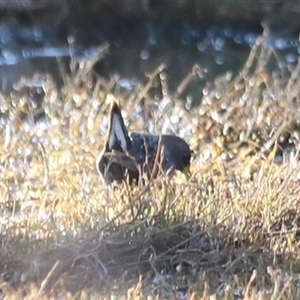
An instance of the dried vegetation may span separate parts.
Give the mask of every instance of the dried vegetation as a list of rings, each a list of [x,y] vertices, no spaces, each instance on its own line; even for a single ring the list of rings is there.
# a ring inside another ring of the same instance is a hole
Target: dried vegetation
[[[19,90],[1,98],[1,148],[0,161],[1,249],[0,253],[1,297],[7,299],[46,299],[50,298],[77,299],[142,299],[300,299],[299,228],[300,224],[299,151],[300,64],[292,67],[282,63],[273,50],[264,48],[264,35],[256,43],[244,67],[236,77],[228,73],[205,85],[200,106],[193,106],[181,96],[191,81],[204,80],[199,66],[195,66],[174,93],[169,92],[167,71],[162,66],[149,75],[147,84],[138,84],[130,93],[119,86],[116,77],[108,81],[93,73],[91,66],[107,52],[106,46],[99,49],[99,55],[90,61],[71,62],[71,75],[64,74],[64,88],[58,89],[50,78],[38,74],[41,85],[35,88],[24,81],[18,86]],[[126,184],[114,189],[103,185],[96,171],[95,158],[103,143],[109,105],[105,99],[111,94],[118,98],[123,108],[123,114],[130,129],[149,130],[153,132],[173,132],[185,138],[194,150],[191,179],[185,180],[179,173],[173,178],[159,178],[142,186],[130,187]],[[279,67],[276,72],[267,70],[270,60],[276,61]]]

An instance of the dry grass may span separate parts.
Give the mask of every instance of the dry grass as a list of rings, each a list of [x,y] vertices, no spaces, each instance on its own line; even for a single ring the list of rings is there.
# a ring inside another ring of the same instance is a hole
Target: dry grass
[[[109,83],[91,71],[94,61],[81,62],[80,68],[72,61],[71,76],[64,74],[65,86],[59,91],[48,77],[42,77],[43,86],[38,88],[21,87],[19,91],[1,98],[1,171],[0,175],[1,209],[1,241],[0,266],[2,299],[46,299],[50,298],[77,299],[174,299],[183,297],[187,299],[299,299],[299,257],[300,196],[299,179],[299,116],[300,64],[292,69],[281,62],[276,53],[263,47],[264,35],[257,42],[244,68],[236,78],[227,73],[206,85],[200,107],[191,108],[180,95],[192,80],[201,80],[200,67],[196,66],[173,94],[168,91],[166,75],[162,66],[148,76],[149,82],[145,85],[139,85],[129,94],[121,89],[113,78]],[[147,129],[153,132],[171,131],[185,138],[195,152],[192,164],[192,177],[187,181],[178,174],[173,179],[161,178],[148,182],[146,186],[129,187],[125,184],[114,190],[103,185],[95,169],[95,159],[103,144],[103,134],[107,125],[109,104],[105,100],[110,93],[120,100],[126,121],[131,129]],[[270,58],[276,59],[280,68],[272,74],[266,72]],[[36,120],[41,111],[46,113],[44,118]],[[101,48],[97,59],[101,58],[106,48]],[[43,99],[38,106],[36,99]]]

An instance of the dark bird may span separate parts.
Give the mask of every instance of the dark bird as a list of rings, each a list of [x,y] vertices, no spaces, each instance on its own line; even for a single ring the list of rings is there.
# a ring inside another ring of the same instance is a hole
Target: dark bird
[[[172,175],[177,170],[186,173],[190,165],[191,155],[192,151],[184,140],[174,135],[154,135],[150,134],[133,132],[129,136],[122,117],[120,109],[116,102],[113,102],[110,114],[110,121],[108,134],[104,149],[97,159],[96,165],[98,171],[102,176],[106,184],[110,184],[114,181],[121,182],[124,180],[128,180],[130,184],[134,182],[138,183],[140,176],[145,174],[149,178],[155,178],[160,171]]]

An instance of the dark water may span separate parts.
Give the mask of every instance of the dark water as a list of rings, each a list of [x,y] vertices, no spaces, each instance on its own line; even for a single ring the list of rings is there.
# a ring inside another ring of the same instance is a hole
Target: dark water
[[[166,71],[170,91],[175,90],[178,85],[195,64],[199,64],[204,73],[205,80],[210,80],[227,71],[237,72],[242,66],[258,36],[262,34],[261,26],[246,28],[235,26],[220,26],[197,24],[190,25],[159,21],[155,22],[138,20],[123,21],[111,20],[102,20],[102,22],[91,22],[87,24],[75,26],[71,25],[58,27],[46,25],[37,26],[20,24],[16,22],[7,22],[0,23],[0,82],[2,86],[2,91],[13,89],[13,84],[23,76],[29,78],[39,72],[51,74],[58,83],[62,83],[61,78],[61,71],[57,61],[58,57],[68,65],[71,50],[78,59],[93,55],[101,44],[108,42],[110,46],[110,53],[103,60],[96,64],[95,69],[99,75],[107,77],[117,73],[120,86],[130,91],[138,82],[146,80],[145,74],[154,70],[162,63],[167,66]],[[298,36],[294,35],[286,29],[280,29],[279,31],[270,33],[264,47],[273,47],[279,53],[282,60],[289,64],[296,64],[300,51]],[[204,83],[193,85],[186,92],[197,98]],[[75,41],[71,49],[68,39],[71,35]]]

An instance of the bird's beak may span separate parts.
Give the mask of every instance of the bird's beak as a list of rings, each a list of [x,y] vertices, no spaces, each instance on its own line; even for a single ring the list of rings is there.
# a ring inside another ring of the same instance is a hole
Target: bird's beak
[[[185,167],[182,171],[182,172],[185,176],[187,181],[188,180],[189,180],[191,176],[192,175],[190,170],[190,166],[189,165]]]

